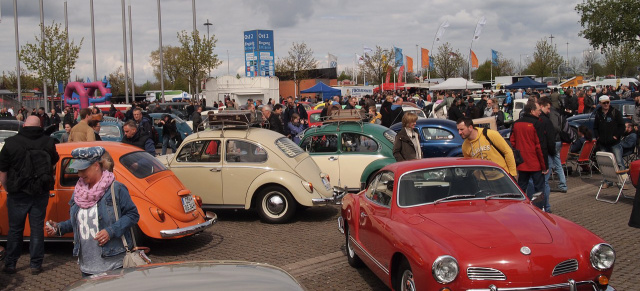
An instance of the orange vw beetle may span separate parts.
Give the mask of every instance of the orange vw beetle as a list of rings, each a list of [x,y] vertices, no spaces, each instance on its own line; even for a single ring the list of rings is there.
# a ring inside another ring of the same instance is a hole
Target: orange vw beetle
[[[70,200],[76,183],[78,179],[78,173],[67,166],[72,162],[71,151],[79,147],[102,146],[107,150],[114,160],[114,172],[116,180],[126,185],[140,215],[140,219],[134,230],[136,241],[141,242],[147,237],[161,239],[179,238],[197,233],[211,226],[217,222],[217,217],[214,213],[202,211],[200,197],[194,195],[178,180],[176,176],[156,159],[139,148],[121,143],[106,142],[64,143],[56,145],[60,158],[55,168],[55,183],[54,190],[50,191],[50,199],[47,207],[46,220],[61,221],[69,218]],[[7,193],[4,188],[0,188],[0,240],[6,240],[9,227],[8,220],[6,198]],[[73,234],[70,233],[61,238],[48,236],[45,231],[45,241],[64,240],[73,240]],[[28,221],[25,226],[25,241],[29,238],[29,226]]]

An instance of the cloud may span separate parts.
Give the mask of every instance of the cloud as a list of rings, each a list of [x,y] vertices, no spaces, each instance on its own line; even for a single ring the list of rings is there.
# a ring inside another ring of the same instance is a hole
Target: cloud
[[[253,0],[245,0],[244,2],[252,9],[255,17],[267,17],[268,23],[273,29],[293,27],[301,21],[307,20],[313,13],[314,1],[308,0],[275,0],[271,1]]]

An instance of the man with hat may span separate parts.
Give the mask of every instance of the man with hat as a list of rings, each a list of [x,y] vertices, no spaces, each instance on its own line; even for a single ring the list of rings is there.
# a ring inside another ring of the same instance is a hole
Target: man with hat
[[[59,158],[55,145],[54,139],[44,134],[38,116],[32,115],[27,118],[23,126],[17,134],[6,139],[4,146],[0,152],[0,183],[8,191],[7,200],[7,205],[9,228],[7,239],[7,255],[3,271],[8,274],[16,274],[16,264],[21,252],[25,222],[28,214],[30,226],[30,266],[32,274],[37,274],[41,272],[44,255],[44,222],[49,198],[48,187],[45,182],[42,189],[35,189],[21,185],[21,169],[25,169],[25,159],[28,154],[32,163],[36,163],[42,160],[36,157],[43,157],[42,151],[48,153],[50,165],[55,165]],[[34,183],[43,179],[30,179],[26,183]],[[31,193],[25,192],[27,188],[41,193]],[[42,168],[37,168],[34,172],[42,172]],[[52,176],[53,168],[48,172]]]
[[[620,142],[625,130],[625,125],[622,114],[620,111],[610,105],[610,97],[607,95],[603,95],[599,97],[600,108],[596,108],[594,124],[594,135],[600,148],[600,150],[613,153],[620,170],[626,169],[622,160],[622,154],[623,150]],[[604,186],[605,188],[609,186]]]

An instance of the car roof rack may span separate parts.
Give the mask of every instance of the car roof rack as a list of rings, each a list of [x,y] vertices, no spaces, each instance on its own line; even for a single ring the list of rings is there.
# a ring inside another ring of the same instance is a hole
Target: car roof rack
[[[258,123],[259,119],[257,117],[255,113],[249,110],[224,110],[217,113],[209,112],[206,117],[203,121],[201,125],[207,129],[246,129]]]
[[[336,130],[340,132],[340,125],[347,123],[357,123],[360,127],[362,132],[364,129],[364,120],[368,115],[361,109],[334,109],[328,111],[327,116],[321,118],[322,120],[322,125],[333,124],[337,126]]]

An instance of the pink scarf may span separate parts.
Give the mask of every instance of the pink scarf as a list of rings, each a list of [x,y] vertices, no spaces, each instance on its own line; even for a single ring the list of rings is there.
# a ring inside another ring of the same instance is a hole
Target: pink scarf
[[[93,206],[101,199],[105,192],[111,185],[115,179],[114,174],[106,170],[103,172],[101,178],[90,190],[88,184],[84,182],[83,178],[80,178],[77,183],[74,190],[74,201],[79,207],[84,209],[89,208]]]

